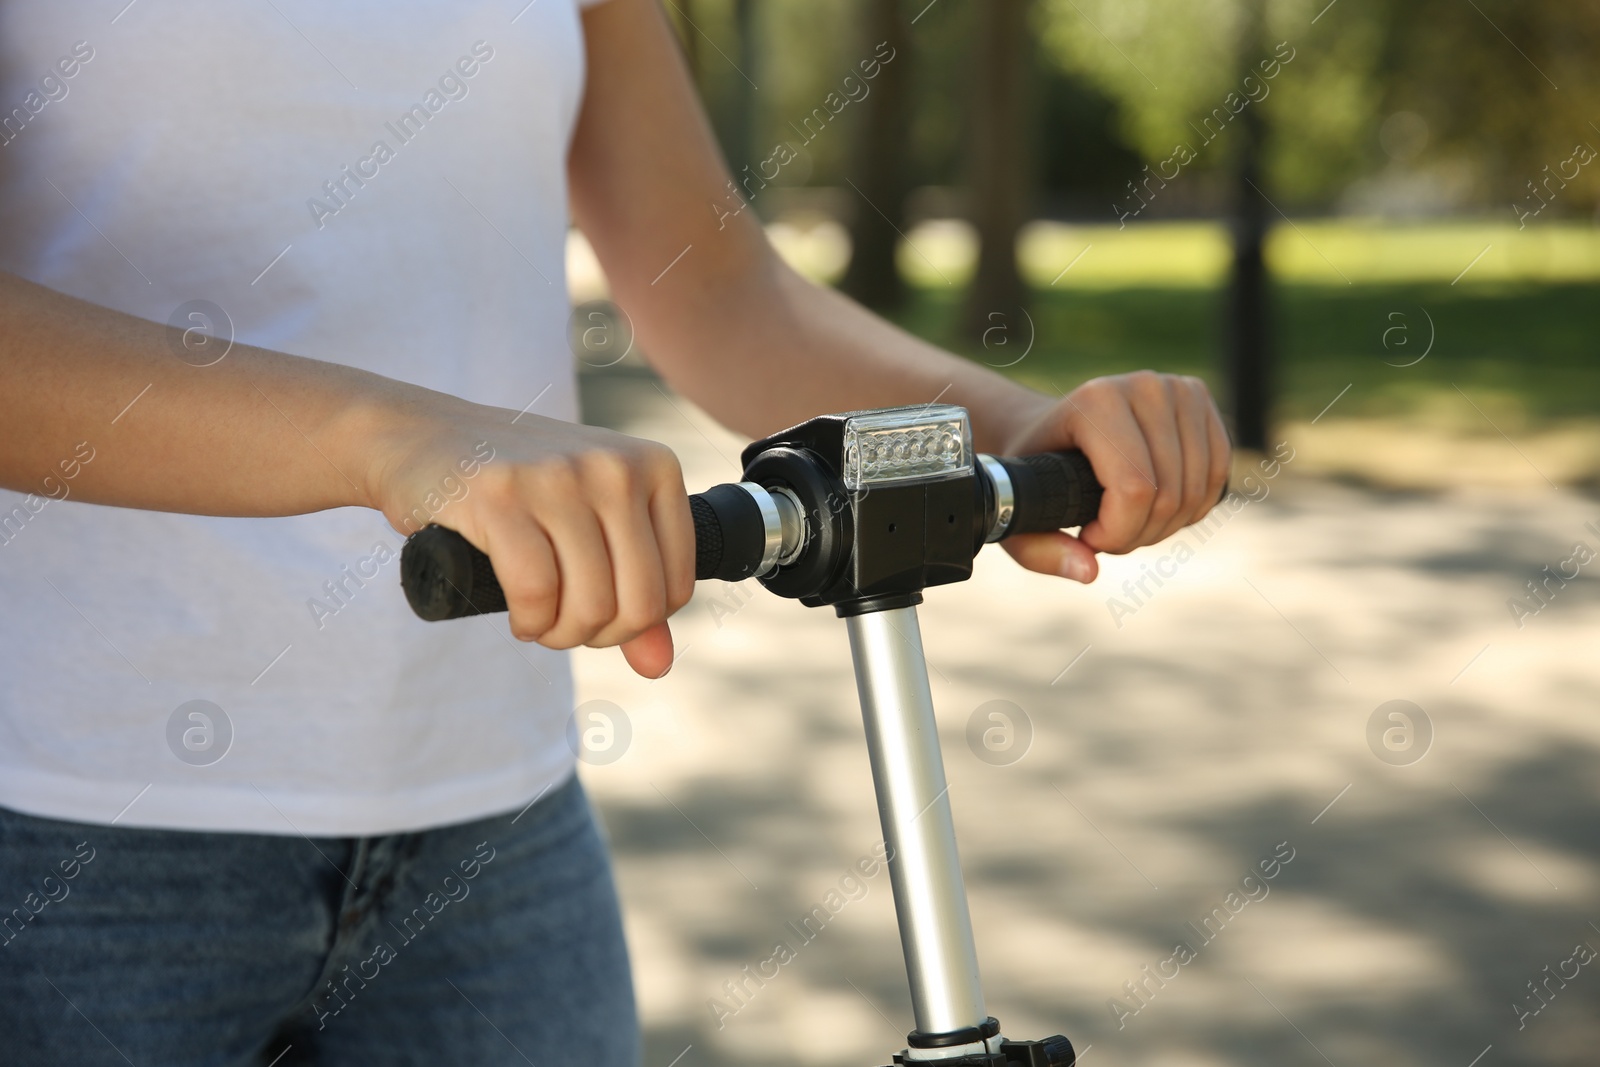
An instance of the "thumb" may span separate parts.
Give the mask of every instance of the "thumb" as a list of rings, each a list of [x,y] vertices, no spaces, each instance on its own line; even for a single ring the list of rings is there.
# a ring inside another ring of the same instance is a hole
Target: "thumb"
[[[1002,547],[1024,568],[1040,573],[1063,577],[1086,584],[1093,581],[1098,573],[1098,564],[1095,552],[1075,536],[1059,532],[1016,535],[1001,541]]]
[[[639,635],[621,644],[621,650],[630,667],[638,674],[648,679],[656,679],[665,675],[672,665],[674,653],[672,637],[667,623],[662,621]]]

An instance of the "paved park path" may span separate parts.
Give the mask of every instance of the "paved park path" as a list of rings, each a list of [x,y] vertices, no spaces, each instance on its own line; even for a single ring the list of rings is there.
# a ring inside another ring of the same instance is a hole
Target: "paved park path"
[[[1493,1067],[1595,1063],[1600,1041],[1600,964],[1574,949],[1600,939],[1600,557],[1536,602],[1524,582],[1573,558],[1578,542],[1600,554],[1600,500],[1559,491],[1385,495],[1298,476],[1292,459],[1204,539],[1194,532],[1106,565],[1089,589],[1028,575],[991,547],[968,584],[929,592],[922,621],[990,1011],[1017,1037],[1067,1032],[1091,1067],[1343,1066]],[[624,710],[631,733],[620,759],[583,768],[615,846],[651,1067],[802,1065],[879,1067],[912,1024],[886,873],[865,877],[879,835],[843,623],[758,588],[706,583],[673,625],[682,656],[667,679],[649,684],[628,674],[615,651],[579,653],[580,700],[607,700]],[[694,490],[735,476],[741,442],[645,375],[617,371],[585,376],[587,418],[672,445]],[[1518,624],[1506,602],[1522,593],[1529,611]]]

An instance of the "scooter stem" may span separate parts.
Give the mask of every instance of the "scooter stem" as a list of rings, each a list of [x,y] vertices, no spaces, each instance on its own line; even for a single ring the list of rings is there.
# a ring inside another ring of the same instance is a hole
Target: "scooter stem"
[[[890,851],[889,870],[917,1030],[922,1035],[950,1034],[981,1027],[988,1018],[981,989],[972,927],[960,864],[916,608],[905,605],[846,617],[883,835]],[[960,1055],[960,1048],[919,1050],[918,1058],[941,1059],[941,1051]]]

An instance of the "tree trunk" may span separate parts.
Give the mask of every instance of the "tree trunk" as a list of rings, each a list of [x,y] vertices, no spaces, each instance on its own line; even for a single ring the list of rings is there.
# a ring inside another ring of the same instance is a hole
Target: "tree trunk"
[[[998,323],[1012,331],[1022,328],[1016,318],[1028,296],[1016,265],[1016,238],[1028,208],[1029,162],[1025,138],[1028,78],[1030,62],[1026,23],[1028,0],[988,0],[976,5],[975,72],[970,137],[972,160],[969,215],[977,231],[979,246],[977,269],[969,292],[964,317],[965,333],[976,339]]]
[[[1233,426],[1234,444],[1241,449],[1266,450],[1273,381],[1270,335],[1269,279],[1264,259],[1264,244],[1269,228],[1269,211],[1261,165],[1266,130],[1259,104],[1251,104],[1240,116],[1235,171],[1235,215],[1232,228],[1233,260],[1227,306],[1224,363],[1226,402]],[[1247,71],[1260,48],[1260,0],[1255,0],[1246,11],[1246,32],[1241,36],[1240,67]]]
[[[757,69],[759,65],[755,35],[753,0],[733,0],[733,13],[735,37],[734,61],[739,71],[731,82],[733,95],[729,103],[722,146],[730,169],[737,179],[742,167],[756,163],[751,148],[755,132],[756,90],[751,80],[759,84]]]
[[[853,152],[851,180],[860,192],[852,191],[854,211],[850,224],[851,258],[840,288],[860,303],[878,310],[892,310],[903,305],[907,290],[897,268],[896,255],[901,232],[906,228],[904,208],[910,185],[909,149],[910,101],[912,87],[911,32],[901,0],[868,0],[862,19],[863,56],[873,56],[882,42],[893,48],[891,62],[882,65],[868,95],[861,102],[862,111]]]

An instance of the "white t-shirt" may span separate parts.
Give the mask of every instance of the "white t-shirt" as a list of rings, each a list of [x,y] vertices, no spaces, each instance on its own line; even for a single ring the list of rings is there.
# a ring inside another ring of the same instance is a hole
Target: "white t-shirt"
[[[564,162],[585,78],[579,0],[465,3],[454,0],[289,0],[244,4],[192,0],[0,1],[0,268],[89,301],[163,323],[194,300],[220,307],[239,342],[351,365],[485,403],[571,420],[576,417],[564,266],[567,202]],[[352,508],[282,519],[193,517],[85,504],[72,499],[69,472],[115,453],[133,395],[110,395],[75,435],[85,443],[30,495],[0,491],[0,805],[41,816],[119,825],[317,835],[367,835],[445,824],[518,808],[570,773],[571,678],[565,655],[511,640],[503,616],[430,624],[413,617],[398,586],[398,536],[377,512]],[[183,325],[228,331],[214,310],[187,306]]]

